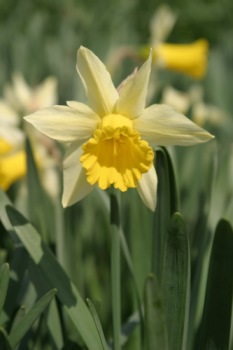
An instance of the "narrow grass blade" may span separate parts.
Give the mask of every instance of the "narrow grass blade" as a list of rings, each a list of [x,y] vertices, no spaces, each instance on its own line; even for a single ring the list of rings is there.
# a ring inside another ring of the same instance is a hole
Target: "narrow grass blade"
[[[168,350],[168,343],[167,328],[165,319],[165,315],[163,303],[160,288],[158,282],[155,276],[151,274],[147,279],[145,283],[144,296],[145,318],[145,329],[147,348],[149,350]]]
[[[0,271],[0,313],[1,313],[5,300],[7,292],[9,281],[9,265],[6,263],[2,265]]]
[[[164,298],[164,302],[165,312],[168,330],[169,349],[176,350],[186,350],[186,343],[188,318],[190,283],[190,258],[189,243],[184,221],[179,213],[175,213],[172,217],[168,231],[165,247],[164,256],[162,275],[162,294]]]
[[[232,275],[233,269],[233,231],[230,225],[226,220],[222,219],[218,223],[215,234],[211,253],[207,283],[204,308],[200,331],[200,349],[212,349],[210,348],[221,350],[228,350],[229,344],[232,306],[233,284],[233,279]]]
[[[0,218],[2,221],[5,228],[11,232],[13,228],[19,238],[22,242],[38,269],[44,278],[44,283],[48,285],[51,288],[56,288],[58,297],[75,326],[89,350],[102,350],[102,345],[92,317],[88,308],[81,297],[78,291],[68,277],[46,244],[43,243],[40,236],[33,226],[18,212],[12,206],[9,200],[3,191],[0,190]]]
[[[39,300],[28,312],[24,317],[11,331],[9,335],[9,340],[12,347],[15,348],[17,345],[33,324],[43,312],[54,297],[56,293],[56,289],[54,289],[50,291]]]

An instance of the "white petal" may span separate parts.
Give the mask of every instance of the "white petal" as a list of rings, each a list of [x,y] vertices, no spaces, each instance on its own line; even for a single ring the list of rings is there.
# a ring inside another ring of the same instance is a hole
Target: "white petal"
[[[142,175],[142,176],[141,180],[139,180],[137,188],[139,194],[144,203],[150,210],[155,211],[157,200],[157,175],[154,166],[152,166],[148,172]]]
[[[144,111],[147,93],[148,84],[151,70],[152,55],[150,54],[149,58],[135,75],[128,79],[126,81],[120,91],[120,95],[116,105],[116,112],[124,115],[130,118],[136,118]]]
[[[72,142],[76,140],[80,140],[89,138],[93,133],[97,126],[99,122],[99,117],[92,111],[84,105],[80,103],[79,105],[79,109],[75,109],[65,106],[55,106],[43,109],[25,117],[23,117],[40,131],[46,135],[58,141],[65,142]]]
[[[89,194],[93,188],[87,181],[86,178],[85,170],[79,160],[83,152],[80,142],[73,142],[67,151],[63,164],[63,172],[64,170],[63,179],[64,187],[63,192],[62,203],[63,207],[71,206],[73,204],[79,201]]]
[[[80,76],[82,80],[91,108],[101,117],[108,114],[112,112],[116,102],[118,98],[118,93],[113,84],[109,73],[104,65],[94,53],[86,48],[80,47],[77,53],[77,69]]]
[[[215,137],[194,123],[186,117],[172,109],[170,106],[164,105],[153,105],[146,109],[145,109],[142,115],[134,121],[133,125],[136,130],[138,130],[144,139],[157,145],[167,146],[168,145],[179,145],[186,146],[206,142]]]

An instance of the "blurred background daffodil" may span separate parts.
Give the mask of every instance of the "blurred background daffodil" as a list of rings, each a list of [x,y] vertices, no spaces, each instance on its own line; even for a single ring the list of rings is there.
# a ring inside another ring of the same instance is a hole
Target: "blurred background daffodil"
[[[191,43],[170,43],[166,41],[175,24],[177,19],[177,16],[168,5],[161,5],[157,10],[151,20],[150,27],[151,38],[150,39],[150,44],[139,47],[138,52],[138,56],[143,59],[148,56],[150,49],[152,46],[153,58],[153,62],[158,68],[162,68],[172,70],[186,74],[191,77],[197,79],[202,78],[205,74],[207,66],[208,42],[206,39],[199,39]]]
[[[57,80],[53,77],[48,77],[40,84],[33,88],[30,87],[20,73],[15,73],[12,79],[14,83],[5,85],[4,92],[4,97],[0,102],[0,187],[7,190],[18,180],[23,178],[26,174],[27,170],[26,162],[25,139],[29,138],[34,152],[34,156],[42,174],[43,182],[46,189],[53,195],[57,192],[57,181],[55,168],[59,162],[60,155],[54,143],[31,126],[23,122],[23,116],[28,113],[35,111],[39,108],[44,108],[55,104],[57,100]]]

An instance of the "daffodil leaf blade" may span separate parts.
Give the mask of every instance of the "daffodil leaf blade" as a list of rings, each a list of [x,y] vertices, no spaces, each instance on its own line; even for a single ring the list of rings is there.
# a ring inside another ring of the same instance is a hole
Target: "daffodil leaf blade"
[[[121,345],[122,347],[128,342],[130,338],[136,330],[137,328],[140,324],[140,317],[138,312],[137,311],[130,315],[126,321],[122,326],[121,331]],[[137,338],[136,342],[140,349],[141,342],[139,338]]]
[[[6,263],[2,265],[0,269],[0,314],[3,308],[3,304],[4,305],[7,292],[9,281],[9,265]]]
[[[232,274],[233,268],[233,231],[231,225],[225,219],[221,219],[216,228],[211,252],[207,282],[204,307],[200,330],[200,337],[199,348],[206,348],[210,346],[217,349],[228,349],[230,338],[231,316],[232,304],[233,282]]]
[[[0,316],[0,323],[4,323],[9,321],[15,314],[16,307],[18,307],[17,302],[22,289],[21,289],[24,282],[24,277],[27,270],[28,255],[24,248],[21,244],[19,240],[15,245],[15,249],[10,264],[9,282],[8,285],[7,293],[5,298],[4,307]]]
[[[39,174],[38,167],[35,161],[31,146],[29,140],[26,140],[27,168],[27,174],[28,196],[28,207],[30,220],[37,228],[42,235],[43,239],[48,240],[48,236],[53,232],[53,207],[50,199],[42,185],[41,180]],[[35,205],[39,203],[41,205]]]
[[[50,306],[47,314],[47,326],[50,334],[52,338],[58,349],[61,349],[63,344],[63,340],[61,324],[61,320],[59,316],[58,305],[54,298],[50,304]],[[45,294],[50,288],[50,285],[46,282],[42,273],[41,270],[38,269],[36,264],[34,263],[32,259],[29,260],[28,271],[29,277],[35,288],[38,296]]]
[[[145,322],[145,330],[147,346],[148,350],[168,350],[168,342],[167,327],[165,319],[165,312],[161,292],[157,279],[154,275],[150,275],[146,280],[145,284],[144,293]]]
[[[214,232],[218,219],[222,215],[218,212],[221,207],[221,200],[222,196],[226,198],[223,192],[223,183],[218,188],[218,182],[216,177],[217,173],[217,163],[219,169],[223,170],[223,165],[228,163],[222,153],[219,161],[225,160],[221,164],[217,161],[218,155],[217,144],[213,141],[204,145],[198,145],[189,149],[182,148],[176,149],[176,156],[177,164],[176,169],[180,184],[181,202],[181,210],[183,217],[187,218],[188,228],[189,234],[192,239],[192,291],[191,295],[189,324],[188,347],[194,342],[195,334],[194,330],[199,323],[202,313],[205,295],[205,284],[207,275],[209,260],[209,248],[207,254],[207,249],[210,245],[212,238],[212,232]],[[226,179],[225,175],[228,171],[224,167],[224,184],[226,184]],[[201,175],[197,177],[197,171]],[[208,226],[211,230],[207,229]]]
[[[9,341],[14,349],[33,324],[41,314],[47,307],[56,294],[56,289],[52,289],[45,295],[37,301],[23,318],[11,331],[9,335]]]
[[[8,335],[7,334],[3,328],[0,328],[0,340],[1,350],[13,350],[9,341]]]
[[[70,280],[48,247],[42,240],[39,234],[23,215],[18,212],[12,205],[5,193],[0,188],[0,218],[5,228],[10,232],[14,231],[17,239],[19,238],[35,264],[36,267],[43,277],[45,283],[51,288],[57,288],[57,296],[73,323],[89,350],[102,350],[102,345],[92,317],[88,308],[74,285]],[[13,239],[15,239],[15,235],[11,235]]]
[[[27,311],[26,312],[26,307],[25,305],[21,305],[19,309],[17,311],[14,317],[12,324],[12,329],[14,329],[22,320],[25,316]]]
[[[185,350],[186,346],[187,334],[188,316],[190,293],[190,258],[189,241],[184,221],[179,213],[174,213],[171,219],[166,239],[163,262],[161,287],[164,300],[164,305],[168,332],[169,348],[176,350]]]
[[[176,186],[176,182],[171,160],[169,155],[165,148],[159,148],[156,151],[155,162],[155,166],[158,178],[157,205],[154,216],[154,240],[153,249],[154,253],[152,270],[160,280],[161,273],[165,240],[169,222],[172,214],[178,210],[178,199]]]
[[[179,211],[179,200],[177,187],[175,173],[171,158],[166,148],[164,147],[163,146],[163,151],[165,156],[166,156],[168,172],[169,180],[170,199],[170,211],[172,215],[175,212]]]
[[[96,328],[99,334],[100,339],[102,344],[103,350],[107,350],[109,349],[107,345],[107,344],[99,318],[96,310],[94,305],[90,299],[87,299],[87,303],[93,318],[96,326]]]
[[[62,346],[62,350],[82,350],[82,348],[75,342],[69,339],[65,342],[65,343],[63,347]]]

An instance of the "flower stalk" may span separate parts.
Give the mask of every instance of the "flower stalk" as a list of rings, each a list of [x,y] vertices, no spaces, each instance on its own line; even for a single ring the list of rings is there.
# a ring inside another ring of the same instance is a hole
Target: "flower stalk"
[[[121,348],[120,342],[121,328],[121,296],[120,269],[121,265],[120,258],[120,195],[120,191],[113,191],[110,195],[110,221],[112,229],[112,234],[111,257],[111,292],[112,296],[113,330],[113,338],[114,350],[120,350]]]

